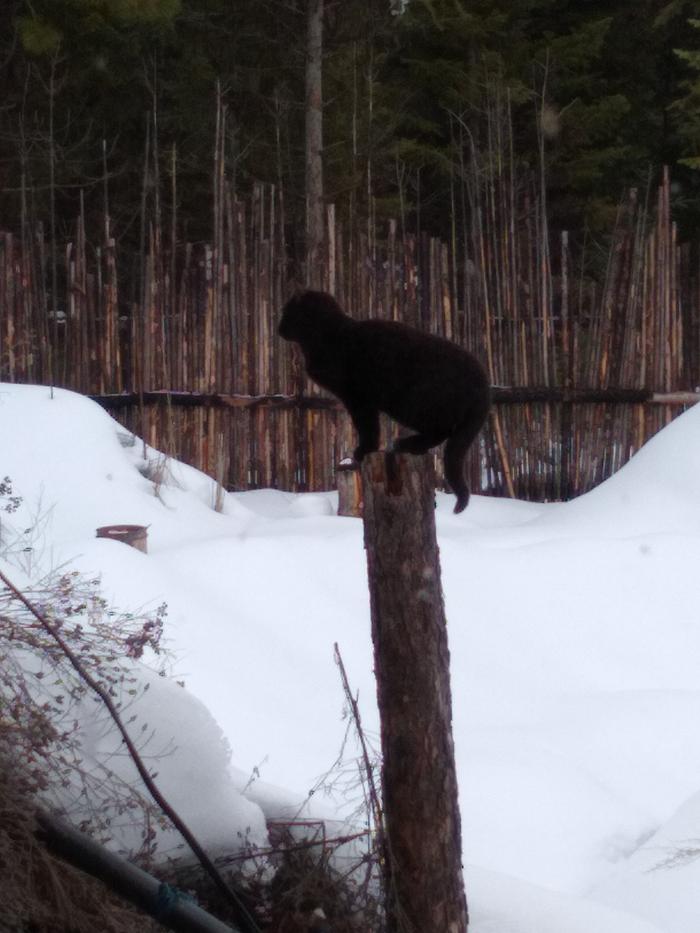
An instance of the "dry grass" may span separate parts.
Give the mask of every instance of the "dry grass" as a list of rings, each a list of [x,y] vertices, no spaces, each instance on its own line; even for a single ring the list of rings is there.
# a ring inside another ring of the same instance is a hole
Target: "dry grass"
[[[52,855],[37,838],[33,800],[19,765],[3,738],[0,723],[0,867],[0,903],[2,907],[0,926],[1,933],[96,933],[156,933],[164,928],[113,895],[99,882]]]

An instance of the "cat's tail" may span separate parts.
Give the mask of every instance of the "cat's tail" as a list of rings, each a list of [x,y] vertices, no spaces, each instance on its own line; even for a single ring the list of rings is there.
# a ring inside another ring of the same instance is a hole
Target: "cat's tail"
[[[489,408],[488,398],[484,405],[475,407],[446,442],[444,450],[444,465],[445,477],[457,499],[453,512],[457,514],[464,510],[469,502],[470,492],[464,476],[464,462],[466,453],[486,420]]]

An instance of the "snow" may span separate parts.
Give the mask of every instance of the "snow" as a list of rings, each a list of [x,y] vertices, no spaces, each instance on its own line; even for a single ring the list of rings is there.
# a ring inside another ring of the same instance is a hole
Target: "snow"
[[[699,928],[700,836],[700,635],[696,575],[700,560],[700,405],[675,419],[607,482],[570,503],[544,504],[474,497],[465,513],[453,516],[450,496],[438,493],[437,522],[450,640],[455,735],[471,933],[688,933]],[[155,731],[156,748],[170,749],[158,762],[159,782],[193,828],[214,851],[242,835],[264,845],[266,818],[297,814],[342,818],[352,803],[323,789],[323,778],[339,754],[346,731],[343,694],[332,651],[337,641],[369,735],[378,734],[362,522],[335,516],[335,493],[296,495],[271,489],[224,495],[222,512],[215,511],[216,484],[195,469],[159,457],[88,400],[70,392],[4,384],[0,386],[0,478],[8,474],[23,502],[20,512],[2,518],[2,528],[22,529],[36,512],[45,515],[41,545],[33,555],[34,572],[64,563],[101,579],[102,593],[124,611],[168,603],[165,635],[173,655],[173,681],[139,670],[151,686],[136,711]],[[113,523],[148,525],[148,554],[95,536],[96,527]],[[85,717],[91,754],[112,755],[115,739]],[[11,579],[18,569],[0,560]]]

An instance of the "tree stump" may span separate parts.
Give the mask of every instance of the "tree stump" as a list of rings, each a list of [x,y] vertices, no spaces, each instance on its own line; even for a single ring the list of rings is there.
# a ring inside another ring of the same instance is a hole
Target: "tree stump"
[[[381,722],[383,807],[385,816],[386,886],[388,930],[392,933],[465,933],[469,924],[461,864],[461,828],[454,754],[448,644],[435,525],[435,488],[432,458],[376,453],[363,460],[364,537],[367,554],[377,695]]]
[[[147,526],[120,524],[99,527],[96,531],[96,537],[109,539],[123,542],[147,554]]]

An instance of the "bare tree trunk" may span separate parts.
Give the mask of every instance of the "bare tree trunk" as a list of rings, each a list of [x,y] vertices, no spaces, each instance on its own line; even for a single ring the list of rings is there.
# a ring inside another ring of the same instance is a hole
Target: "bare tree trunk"
[[[307,0],[306,116],[306,279],[309,287],[320,288],[322,284],[321,262],[324,224],[322,151],[323,145],[323,120],[322,69],[324,0]]]
[[[51,384],[51,398],[56,383],[66,384],[66,376],[65,353],[63,363],[63,372],[59,375],[56,357],[58,349],[58,272],[56,229],[56,155],[55,122],[56,77],[57,57],[52,58],[48,89],[49,95],[49,135],[48,148],[49,170],[49,211],[50,223],[51,291],[52,341],[53,346],[49,358],[51,370],[50,376]]]
[[[363,460],[364,537],[367,553],[375,668],[381,725],[385,827],[387,919],[389,933],[466,933],[468,920],[461,865],[461,831],[454,755],[448,646],[435,527],[435,483],[431,458],[377,453]]]

